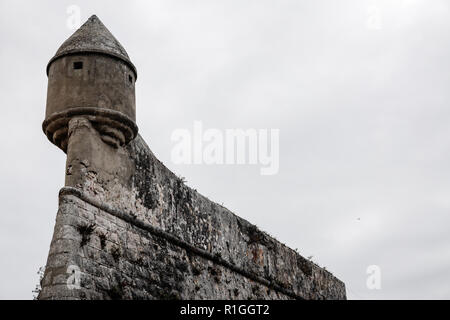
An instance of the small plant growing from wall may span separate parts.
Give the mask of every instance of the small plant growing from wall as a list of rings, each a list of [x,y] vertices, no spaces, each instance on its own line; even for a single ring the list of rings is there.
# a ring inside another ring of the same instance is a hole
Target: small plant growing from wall
[[[77,226],[77,229],[80,234],[82,238],[80,243],[80,247],[82,247],[87,244],[90,240],[90,237],[93,232],[95,229],[95,224],[83,225],[85,224]]]
[[[37,272],[37,273],[39,277],[39,281],[34,290],[32,291],[33,295],[33,300],[37,300],[40,293],[42,289],[42,282],[44,275],[45,269],[46,268],[41,266]]]
[[[106,235],[102,233],[100,233],[99,236],[101,249],[104,249],[106,245]]]

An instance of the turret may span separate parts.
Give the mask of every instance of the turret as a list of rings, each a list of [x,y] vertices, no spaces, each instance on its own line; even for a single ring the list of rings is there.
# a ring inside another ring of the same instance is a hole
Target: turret
[[[94,14],[68,39],[61,46],[47,65],[48,85],[46,113],[43,129],[49,140],[67,153],[68,139],[68,124],[71,118],[81,116],[89,120],[98,132],[104,142],[116,148],[129,142],[135,138],[137,134],[135,99],[135,82],[137,78],[137,72],[126,51],[99,19]]]

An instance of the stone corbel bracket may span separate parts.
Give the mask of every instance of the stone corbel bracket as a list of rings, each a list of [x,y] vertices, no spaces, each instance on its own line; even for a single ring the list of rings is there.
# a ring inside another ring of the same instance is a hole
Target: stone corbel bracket
[[[101,137],[104,142],[114,147],[126,145],[136,137],[138,132],[138,127],[133,120],[121,112],[112,110],[93,107],[75,107],[62,112],[53,114],[42,123],[42,128],[48,139],[65,152],[67,152],[68,140],[68,124],[71,118],[81,116],[90,121],[95,129],[99,132]]]

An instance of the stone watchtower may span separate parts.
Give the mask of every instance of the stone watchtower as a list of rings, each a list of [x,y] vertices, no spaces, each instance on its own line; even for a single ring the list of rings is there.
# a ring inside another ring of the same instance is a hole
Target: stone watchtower
[[[46,118],[43,128],[49,140],[66,152],[68,140],[68,121],[75,116],[83,116],[91,121],[100,134],[104,142],[116,147],[124,145],[134,139],[137,133],[135,99],[135,84],[137,73],[125,50],[95,15],[94,15],[62,45],[47,65],[48,87]]]
[[[136,122],[135,89],[137,71],[124,49],[98,18],[94,15],[62,45],[47,65],[48,83],[47,107],[43,129],[49,140],[67,154],[65,186],[59,192],[59,208],[39,299],[280,299],[345,299],[345,286],[329,272],[312,263],[245,220],[186,186],[184,182],[158,161],[138,133]]]

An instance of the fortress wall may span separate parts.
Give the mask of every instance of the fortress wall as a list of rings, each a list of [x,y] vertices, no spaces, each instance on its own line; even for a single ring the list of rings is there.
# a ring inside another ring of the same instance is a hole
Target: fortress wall
[[[289,297],[267,287],[208,259],[207,259],[112,215],[90,204],[71,194],[61,194],[60,199],[60,208],[58,213],[54,236],[49,255],[49,261],[40,299],[185,299],[189,298],[206,299],[213,297],[219,299],[246,299],[250,297],[277,299],[285,299]],[[67,273],[67,269],[72,270],[76,268],[68,266],[77,266],[81,272],[80,289],[68,289],[67,280],[71,273]],[[95,225],[95,229],[89,235],[87,240],[79,231],[79,225]],[[82,241],[86,242],[81,246]]]
[[[240,218],[225,208],[209,200],[184,184],[182,180],[165,167],[153,154],[139,135],[125,147],[114,148],[104,143],[99,134],[85,118],[74,118],[69,123],[69,143],[67,155],[66,187],[62,189],[59,198],[60,203],[53,238],[39,298],[44,299],[66,298],[87,299],[279,299],[345,299],[345,285],[327,271],[312,263],[245,220]],[[81,279],[80,288],[68,289],[67,282],[74,268],[78,268]]]

